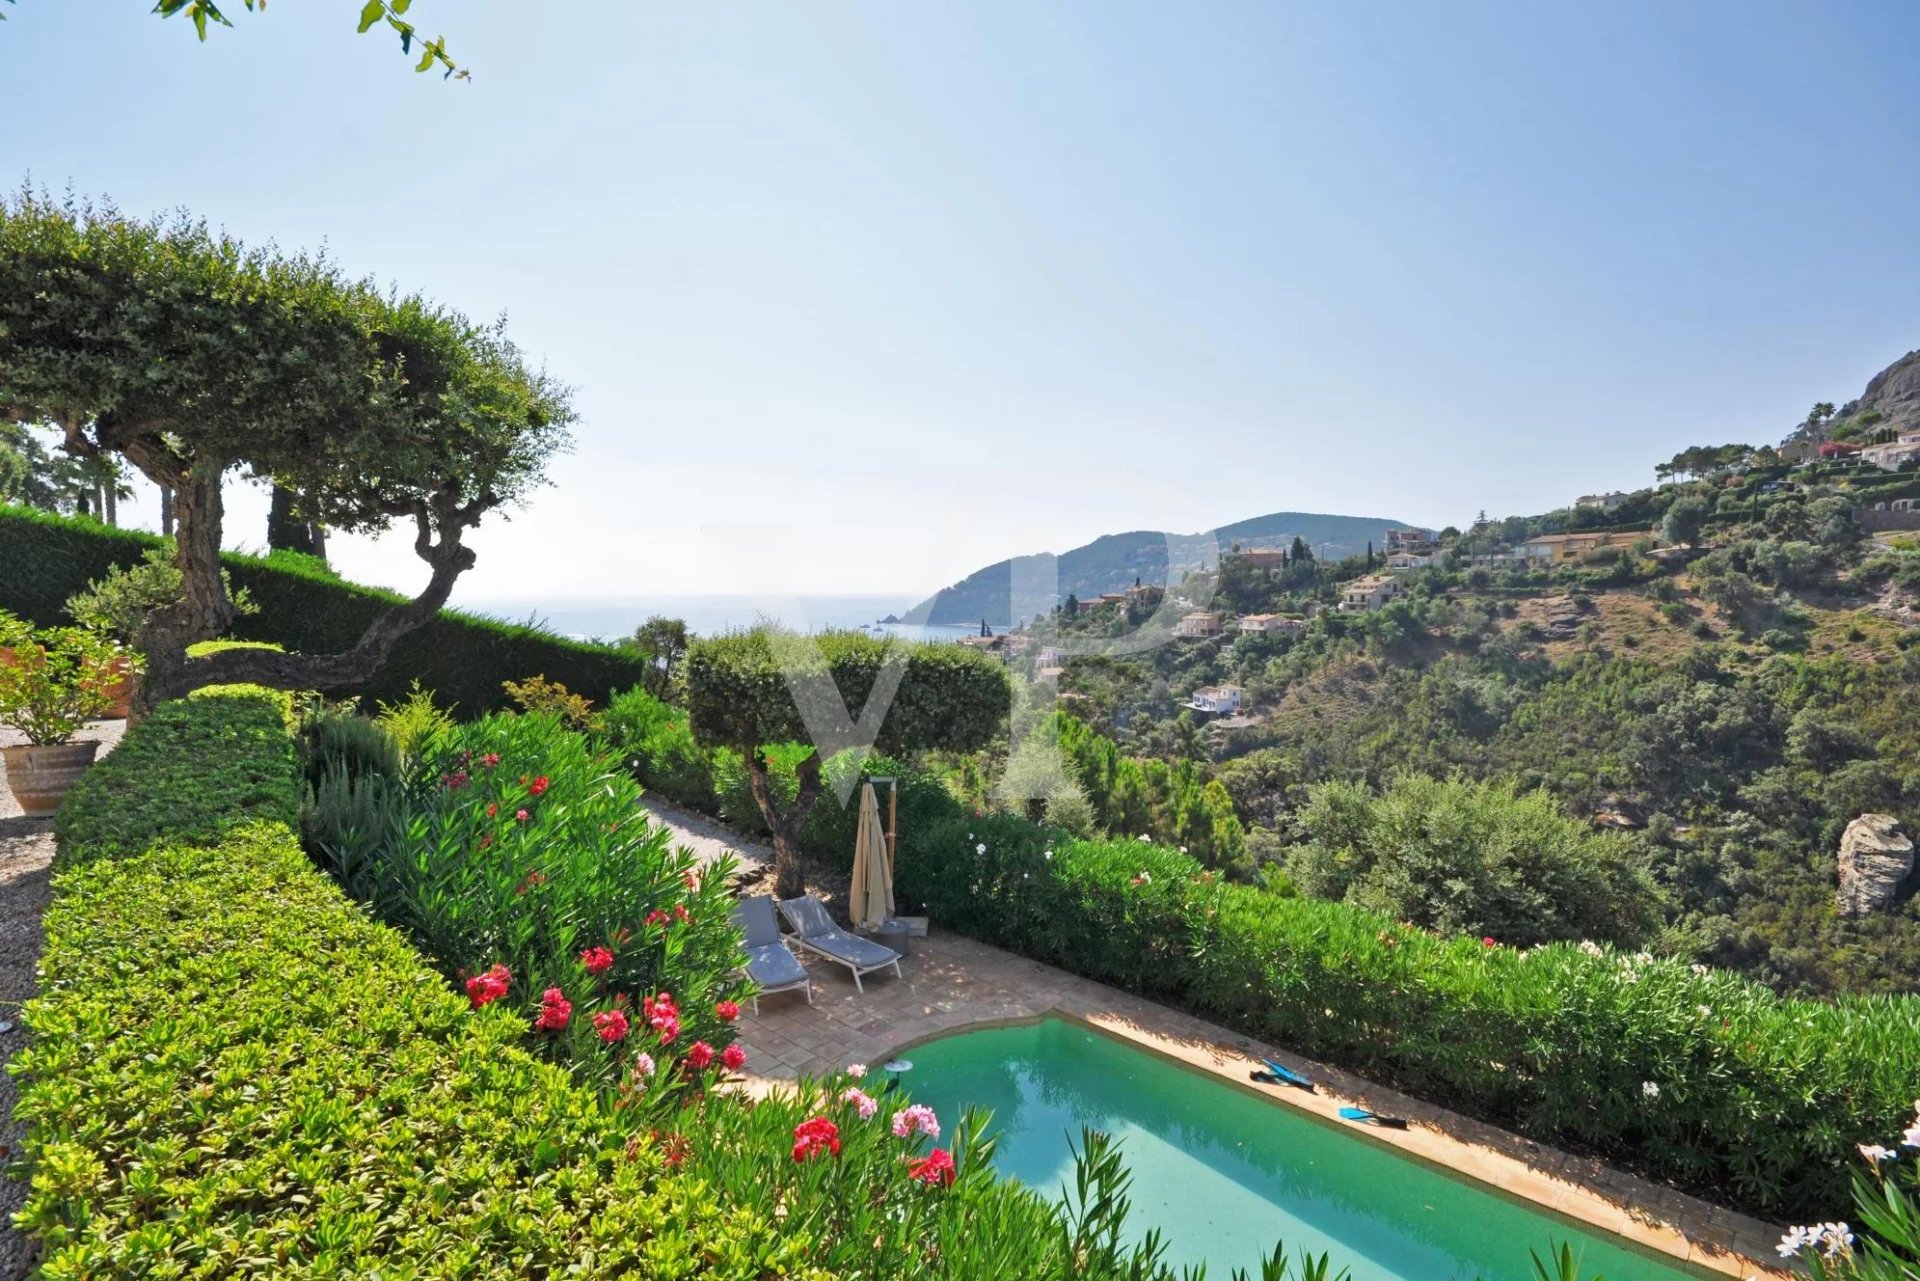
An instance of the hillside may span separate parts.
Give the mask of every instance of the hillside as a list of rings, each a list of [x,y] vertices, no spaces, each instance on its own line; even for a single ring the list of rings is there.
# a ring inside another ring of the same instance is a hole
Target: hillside
[[[1406,524],[1394,519],[1279,511],[1188,536],[1146,529],[1107,535],[1061,554],[1041,553],[1001,561],[978,570],[914,607],[907,621],[936,624],[987,623],[1001,629],[1048,612],[1069,595],[1083,598],[1126,588],[1137,580],[1160,586],[1188,571],[1218,564],[1219,553],[1237,544],[1283,546],[1300,537],[1330,560],[1362,553],[1370,542],[1379,547],[1385,530]]]

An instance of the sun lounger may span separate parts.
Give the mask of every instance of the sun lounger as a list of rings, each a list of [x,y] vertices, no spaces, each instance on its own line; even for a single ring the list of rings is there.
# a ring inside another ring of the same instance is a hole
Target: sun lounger
[[[742,969],[757,987],[752,1000],[753,1011],[758,1014],[758,995],[802,988],[811,1004],[810,978],[803,964],[787,947],[774,914],[772,898],[765,895],[753,895],[738,900],[733,912],[735,922],[742,929],[747,960]]]
[[[804,896],[778,902],[779,910],[796,932],[791,940],[809,951],[849,968],[853,975],[857,990],[864,991],[861,975],[888,968],[900,977],[900,954],[890,948],[842,930],[832,920],[819,900]]]
[[[1369,1110],[1355,1107],[1341,1107],[1338,1112],[1342,1119],[1359,1124],[1371,1124],[1384,1128],[1407,1130],[1409,1123],[1404,1119],[1375,1113]]]

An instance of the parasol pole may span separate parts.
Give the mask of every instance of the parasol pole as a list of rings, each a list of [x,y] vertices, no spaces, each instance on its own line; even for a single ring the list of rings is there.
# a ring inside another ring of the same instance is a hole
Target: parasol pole
[[[894,876],[897,844],[897,802],[898,798],[897,779],[893,777],[877,777],[869,777],[869,783],[883,783],[889,786],[889,802],[888,825],[886,834],[889,880]]]

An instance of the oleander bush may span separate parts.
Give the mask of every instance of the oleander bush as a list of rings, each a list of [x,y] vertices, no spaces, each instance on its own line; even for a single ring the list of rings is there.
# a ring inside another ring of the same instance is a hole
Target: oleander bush
[[[402,700],[415,678],[470,717],[510,705],[501,682],[543,675],[598,703],[645,678],[649,663],[638,651],[574,641],[549,632],[446,609],[396,644],[387,663],[357,694],[374,700]],[[45,627],[70,622],[66,602],[114,569],[140,566],[159,539],[138,531],[110,528],[93,521],[0,504],[0,605]],[[245,591],[258,612],[236,619],[235,638],[275,643],[292,652],[315,654],[349,650],[370,621],[403,596],[346,582],[310,557],[280,552],[267,557],[227,554],[224,566],[235,589]]]
[[[1521,949],[1475,938],[1445,937],[1352,907],[1224,883],[1190,857],[1144,841],[1072,841],[1016,819],[976,816],[903,832],[898,889],[942,924],[1072,971],[1138,992],[1540,1139],[1563,1143],[1760,1215],[1805,1218],[1835,1213],[1846,1203],[1853,1135],[1898,1129],[1920,1087],[1920,1004],[1892,997],[1788,1000],[1735,975],[1582,942]]]
[[[127,735],[122,743],[85,774],[57,813],[54,826],[61,863],[138,853],[159,840],[211,843],[237,826],[257,819],[296,824],[300,801],[282,695],[233,687],[162,705]]]
[[[615,760],[550,713],[498,714],[441,731],[424,745],[416,771],[399,785],[377,771],[353,780],[349,763],[367,755],[356,736],[330,731],[346,753],[320,770],[342,787],[338,795],[317,788],[308,827],[323,863],[380,918],[406,931],[445,974],[462,983],[502,965],[512,977],[506,1002],[534,1021],[554,989],[578,1012],[541,1041],[560,1057],[580,1059],[588,1069],[611,1069],[592,1041],[575,1037],[602,1008],[638,1011],[640,998],[669,989],[678,1003],[686,1044],[702,1040],[718,1051],[732,1040],[731,1029],[713,1013],[717,1002],[744,995],[734,972],[740,959],[724,864],[701,871],[691,853],[673,847],[668,829],[651,826],[638,803],[640,788]],[[329,842],[327,832],[375,832],[372,842]],[[387,816],[362,817],[362,796],[375,797],[365,807]],[[343,805],[351,818],[328,812]]]

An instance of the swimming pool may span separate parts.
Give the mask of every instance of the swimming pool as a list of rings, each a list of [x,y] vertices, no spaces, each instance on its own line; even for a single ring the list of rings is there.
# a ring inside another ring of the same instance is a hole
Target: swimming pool
[[[962,1032],[917,1046],[907,1056],[915,1066],[900,1078],[916,1101],[932,1104],[950,1127],[967,1105],[992,1109],[998,1169],[1045,1193],[1062,1190],[1071,1172],[1070,1139],[1077,1145],[1084,1125],[1115,1136],[1132,1175],[1132,1228],[1160,1228],[1173,1265],[1206,1263],[1211,1276],[1226,1277],[1236,1265],[1254,1272],[1282,1238],[1290,1251],[1327,1252],[1358,1281],[1533,1281],[1528,1250],[1567,1240],[1582,1257],[1582,1277],[1601,1273],[1610,1281],[1692,1281],[1700,1275],[1676,1261],[1663,1261],[1619,1239],[1588,1231],[1326,1124],[1076,1024],[1051,1018],[1033,1025]]]

